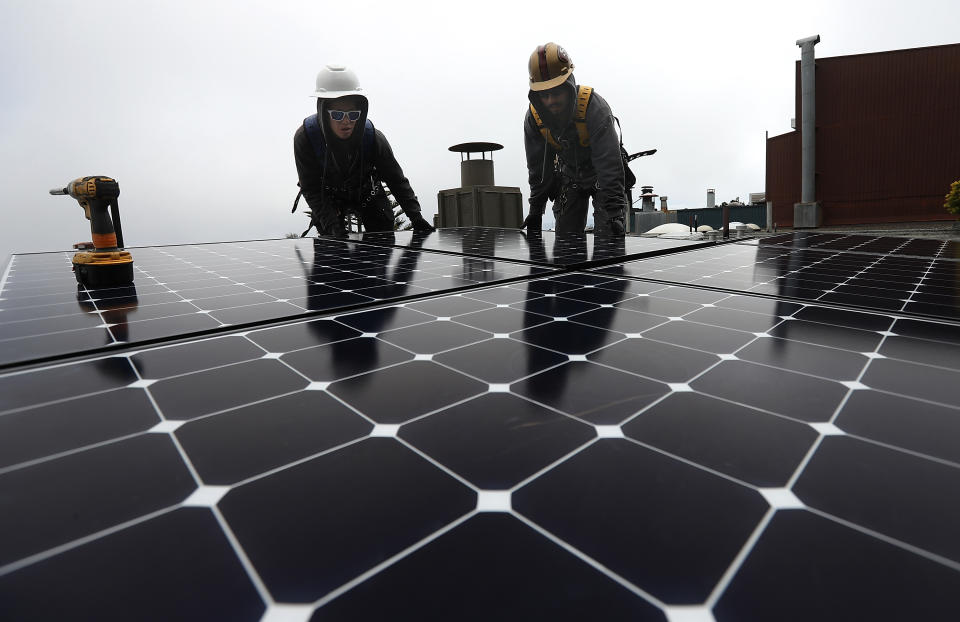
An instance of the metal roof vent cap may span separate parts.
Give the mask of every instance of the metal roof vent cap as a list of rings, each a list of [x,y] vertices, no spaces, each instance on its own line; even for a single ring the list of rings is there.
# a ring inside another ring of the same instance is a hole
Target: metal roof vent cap
[[[450,146],[449,151],[461,153],[461,187],[465,188],[473,186],[494,186],[494,169],[492,153],[503,148],[501,144],[489,142],[468,142]],[[471,154],[481,153],[481,159],[471,158]],[[490,159],[486,158],[486,152],[490,152]]]

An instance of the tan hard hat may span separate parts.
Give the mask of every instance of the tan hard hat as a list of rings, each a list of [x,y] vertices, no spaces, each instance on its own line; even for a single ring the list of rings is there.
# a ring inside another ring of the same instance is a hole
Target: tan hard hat
[[[559,85],[566,81],[575,68],[564,48],[553,42],[548,43],[537,47],[530,57],[528,65],[529,73],[530,89],[534,91],[542,91],[550,89]]]

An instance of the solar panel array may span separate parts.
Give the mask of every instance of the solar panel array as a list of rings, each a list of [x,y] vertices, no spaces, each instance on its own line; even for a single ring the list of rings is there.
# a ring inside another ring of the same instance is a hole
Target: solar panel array
[[[936,257],[960,259],[960,243],[954,240],[943,240],[936,238],[912,238],[858,234],[818,233],[810,231],[797,231],[768,237],[746,243],[764,246],[783,246],[877,254],[884,254],[923,257]]]
[[[650,279],[807,301],[958,320],[960,316],[960,300],[957,283],[960,278],[960,254],[955,242],[928,239],[916,240],[905,238],[871,238],[866,243],[855,236],[819,234],[816,238],[830,238],[815,246],[809,243],[811,236],[797,236],[797,244],[789,245],[783,235],[759,241],[723,245],[702,251],[664,256],[641,262],[631,262],[599,269],[608,274]],[[889,249],[889,253],[852,250],[855,248]],[[858,244],[843,245],[844,237],[857,238]]]
[[[134,249],[135,283],[131,286],[90,290],[77,286],[71,270],[71,253],[50,253],[14,256],[0,295],[0,365],[97,349],[118,344],[138,343],[214,331],[227,327],[300,316],[328,310],[353,307],[534,275],[549,269],[507,262],[436,254],[425,255],[413,249],[387,249],[335,240],[314,239],[310,240],[273,240],[252,242]]]
[[[200,338],[123,346],[46,364],[12,365],[0,378],[0,609],[12,618],[303,620],[411,619],[850,620],[953,620],[960,609],[960,442],[960,325],[942,307],[884,308],[752,288],[775,278],[782,253],[804,280],[820,274],[811,258],[838,253],[777,244],[727,244],[632,260],[615,267],[576,262],[576,269],[542,270],[512,262],[412,249],[398,235],[393,247],[337,242],[372,263],[349,269],[411,272],[407,251],[417,253],[416,271],[439,264],[412,284],[438,279],[458,287],[322,310],[297,318],[222,327]],[[169,252],[169,266],[217,252],[233,268],[281,242],[134,250],[135,260]],[[443,261],[488,265],[490,278],[463,284]],[[307,258],[273,273],[283,281],[315,262]],[[937,253],[927,263],[957,261]]]

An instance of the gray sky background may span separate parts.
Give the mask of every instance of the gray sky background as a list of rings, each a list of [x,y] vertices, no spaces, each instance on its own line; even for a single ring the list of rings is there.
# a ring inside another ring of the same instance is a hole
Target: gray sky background
[[[4,221],[0,228],[0,267],[9,253],[63,249],[90,236],[88,225],[72,198],[48,196],[47,191],[82,175],[104,174],[119,180],[121,212],[127,246],[281,237],[306,227],[304,214],[290,215],[297,180],[292,151],[293,131],[315,107],[311,94],[316,73],[324,63],[345,63],[355,69],[371,100],[370,118],[387,136],[429,219],[436,211],[437,190],[459,186],[459,156],[446,148],[464,141],[494,141],[506,147],[495,155],[496,183],[528,191],[521,133],[527,90],[526,60],[536,45],[552,40],[564,45],[576,65],[576,78],[605,97],[621,121],[628,151],[658,148],[658,154],[632,163],[639,182],[669,196],[670,208],[703,207],[707,187],[717,188],[717,202],[764,190],[765,134],[789,132],[794,109],[794,62],[800,58],[796,39],[820,33],[819,57],[956,43],[960,4],[956,0],[764,2],[501,2],[228,1],[84,1],[0,0],[0,162]]]

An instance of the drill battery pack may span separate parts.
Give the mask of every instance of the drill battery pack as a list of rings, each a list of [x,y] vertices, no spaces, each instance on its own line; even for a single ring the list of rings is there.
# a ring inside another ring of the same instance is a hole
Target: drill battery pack
[[[77,252],[72,259],[74,273],[78,283],[90,288],[118,286],[132,284],[134,280],[133,261],[131,254],[126,251],[113,251],[109,252]]]

